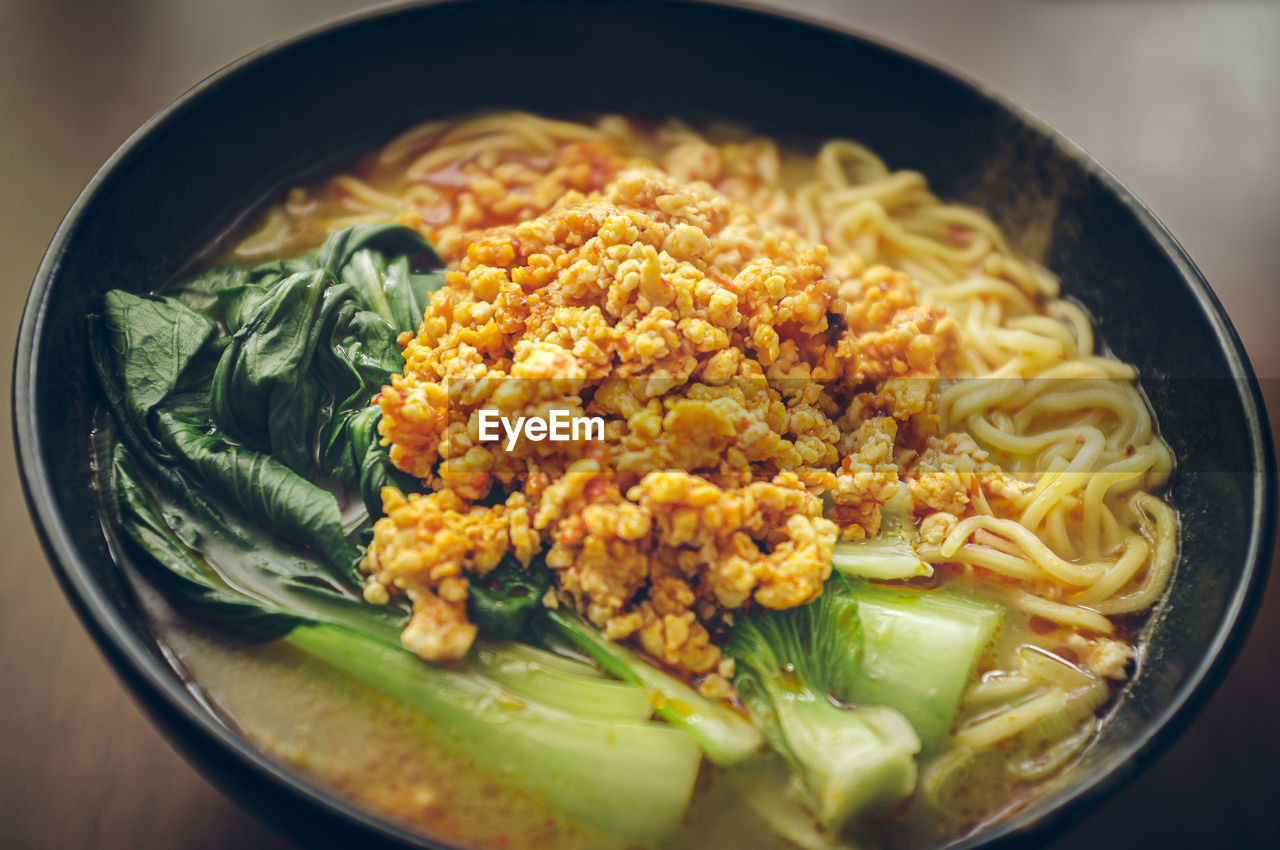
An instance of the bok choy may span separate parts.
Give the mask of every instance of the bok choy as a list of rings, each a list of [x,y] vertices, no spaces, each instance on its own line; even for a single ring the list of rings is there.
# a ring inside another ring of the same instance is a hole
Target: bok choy
[[[808,792],[808,805],[823,827],[835,833],[857,815],[893,804],[912,793],[917,773],[915,758],[921,741],[901,713],[886,707],[842,704],[837,697],[851,689],[851,677],[858,668],[862,642],[857,604],[843,578],[837,574],[829,579],[821,596],[813,602],[787,610],[757,610],[737,618],[727,651],[737,662],[736,684],[740,695],[773,748],[788,761]]]
[[[925,752],[934,752],[941,746],[955,718],[963,691],[981,657],[989,648],[1004,618],[1004,607],[988,599],[947,589],[921,590],[878,586],[854,581],[852,589],[862,627],[862,658],[841,697],[855,702],[893,707],[909,719],[920,737]]]
[[[847,577],[890,581],[933,575],[933,568],[917,556],[914,549],[917,535],[911,521],[912,501],[907,487],[900,483],[895,494],[881,506],[881,526],[878,534],[873,537],[854,541],[836,541],[832,559],[832,567]]]
[[[113,525],[176,594],[200,612],[288,642],[450,730],[447,743],[570,817],[632,841],[651,843],[676,828],[685,815],[702,755],[696,741],[679,728],[652,721],[649,692],[605,675],[592,665],[491,638],[519,636],[551,579],[545,565],[504,564],[475,596],[473,615],[490,633],[460,665],[426,665],[398,641],[408,613],[403,605],[374,606],[363,601],[356,572],[362,533],[380,511],[382,486],[418,484],[398,478],[377,435],[378,409],[368,401],[404,365],[396,337],[414,329],[440,276],[415,269],[439,264],[426,241],[409,228],[370,225],[341,230],[311,254],[250,269],[218,267],[159,296],[109,292],[89,324],[90,349],[118,441],[109,455],[112,485],[105,497]]]
[[[704,696],[684,682],[648,663],[632,650],[607,638],[596,628],[575,615],[556,610],[548,610],[545,616],[554,628],[613,675],[643,688],[649,693],[655,711],[672,725],[683,729],[696,739],[711,761],[722,766],[737,764],[756,755],[763,743],[760,733],[750,721],[721,702]]]

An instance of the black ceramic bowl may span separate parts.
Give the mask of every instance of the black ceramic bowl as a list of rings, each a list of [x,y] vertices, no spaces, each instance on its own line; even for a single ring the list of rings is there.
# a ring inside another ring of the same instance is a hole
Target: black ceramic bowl
[[[257,53],[204,81],[138,131],[105,165],[70,210],[38,271],[22,321],[14,377],[14,426],[28,504],[65,591],[113,665],[161,728],[228,792],[297,837],[326,844],[425,845],[422,841],[353,808],[252,747],[193,697],[167,662],[96,521],[87,441],[98,396],[84,345],[84,317],[108,287],[150,290],[172,279],[243,213],[284,184],[325,169],[423,119],[508,106],[546,113],[621,112],[636,116],[724,117],[774,135],[808,138],[843,136],[862,140],[896,167],[926,172],[939,195],[987,208],[1021,249],[1061,275],[1064,292],[1085,304],[1118,357],[1139,365],[1152,406],[1179,464],[1169,497],[1183,518],[1182,556],[1167,601],[1149,631],[1148,656],[1115,716],[1090,751],[1049,793],[959,845],[1023,841],[1130,778],[1190,722],[1233,658],[1259,598],[1275,513],[1274,468],[1262,405],[1240,342],[1202,276],[1151,213],[1093,160],[1027,113],[916,59],[848,34],[748,11],[683,4],[564,2],[545,5],[498,1],[373,12]]]

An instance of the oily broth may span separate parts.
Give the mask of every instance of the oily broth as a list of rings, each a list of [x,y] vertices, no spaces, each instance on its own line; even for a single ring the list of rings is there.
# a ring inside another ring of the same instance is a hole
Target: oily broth
[[[160,626],[158,635],[202,694],[252,743],[373,814],[416,833],[466,847],[518,850],[627,850],[638,847],[555,815],[528,795],[501,784],[445,747],[449,730],[435,728],[413,712],[281,642],[244,644],[219,629],[179,618]],[[792,845],[776,836],[713,769],[704,766],[684,830],[662,846],[666,850],[698,850],[720,846],[767,850],[785,850]]]
[[[496,783],[483,769],[447,749],[447,734],[406,707],[385,698],[326,665],[281,642],[235,645],[214,629],[176,622],[160,634],[205,695],[252,743],[368,811],[410,831],[469,847],[538,850],[549,848],[624,850],[628,845],[554,815],[525,793]]]
[[[322,191],[323,179],[292,187],[273,196],[254,213],[241,220],[207,255],[215,260],[211,263],[251,264],[293,256],[316,248],[336,229],[335,222],[357,221],[367,208],[356,194],[359,183],[389,197],[397,196],[413,183],[404,173],[399,160],[389,160],[378,147],[330,173],[343,175]],[[679,123],[615,141],[614,146],[623,156],[658,161],[663,150],[671,145],[668,135],[685,126]],[[802,182],[811,156],[800,146],[784,147],[778,166],[782,185],[793,186]],[[750,139],[749,131],[726,123],[706,127],[708,138],[720,142],[736,142]],[[452,200],[466,182],[453,183],[448,169],[431,176],[429,183],[445,199]],[[540,167],[550,162],[554,157],[516,156],[510,158]],[[436,224],[430,208],[422,214],[427,224]]]

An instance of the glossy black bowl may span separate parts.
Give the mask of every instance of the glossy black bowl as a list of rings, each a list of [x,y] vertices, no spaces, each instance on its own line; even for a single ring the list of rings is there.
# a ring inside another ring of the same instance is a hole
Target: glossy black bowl
[[[866,142],[894,167],[925,171],[939,195],[989,209],[1020,249],[1061,275],[1064,290],[1097,317],[1099,332],[1119,357],[1139,365],[1150,400],[1179,463],[1169,496],[1183,521],[1181,560],[1167,600],[1150,627],[1147,657],[1115,716],[1091,750],[1048,794],[956,846],[1028,841],[1136,774],[1191,721],[1234,657],[1260,597],[1275,512],[1274,467],[1263,408],[1241,344],[1204,279],[1154,216],[1098,164],[1033,116],[925,62],[846,33],[749,11],[685,4],[565,2],[544,5],[496,1],[390,10],[359,16],[252,55],[209,78],[149,122],[111,158],[77,200],[54,238],[31,290],[17,345],[13,407],[18,454],[29,505],[62,586],[111,662],[162,729],[228,792],[302,840],[338,845],[433,846],[356,809],[254,748],[196,699],[170,667],[103,537],[90,484],[89,434],[98,396],[85,348],[85,316],[107,288],[154,289],[178,275],[243,213],[289,182],[326,169],[424,119],[510,106],[554,115],[615,111],[643,117],[726,118],[774,135],[804,140],[843,135]]]

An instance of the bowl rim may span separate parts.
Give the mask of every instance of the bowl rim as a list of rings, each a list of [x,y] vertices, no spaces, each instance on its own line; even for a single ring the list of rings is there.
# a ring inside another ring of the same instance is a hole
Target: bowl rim
[[[60,586],[100,650],[162,731],[203,774],[207,766],[191,752],[212,749],[296,802],[315,807],[392,845],[449,849],[448,845],[398,826],[367,811],[250,743],[194,696],[170,666],[153,653],[95,581],[47,487],[51,472],[42,457],[43,438],[33,402],[38,392],[36,353],[49,305],[48,295],[70,242],[96,197],[116,180],[124,163],[143,155],[158,136],[227,82],[250,73],[274,54],[362,23],[441,8],[504,3],[510,0],[425,0],[383,5],[346,14],[269,43],[216,70],[161,109],[129,136],[97,171],[67,211],[39,265],[25,304],[16,344],[11,397],[15,452],[24,496],[42,546]],[[1200,712],[1236,658],[1259,607],[1271,559],[1276,513],[1276,460],[1259,385],[1241,341],[1214,292],[1177,240],[1142,201],[1119,179],[1071,139],[1031,112],[964,74],[888,40],[837,22],[792,10],[729,0],[625,0],[624,4],[642,12],[645,6],[689,6],[755,19],[755,25],[779,24],[836,34],[866,50],[879,51],[955,83],[1012,116],[1102,183],[1173,263],[1214,334],[1229,370],[1238,378],[1253,471],[1250,490],[1257,509],[1251,518],[1243,571],[1211,640],[1174,698],[1126,746],[1074,784],[1054,805],[1032,818],[1013,814],[952,841],[947,848],[1010,845],[1044,837],[1067,816],[1095,809],[1106,793],[1147,769]],[[218,781],[223,791],[249,805],[233,782]]]

